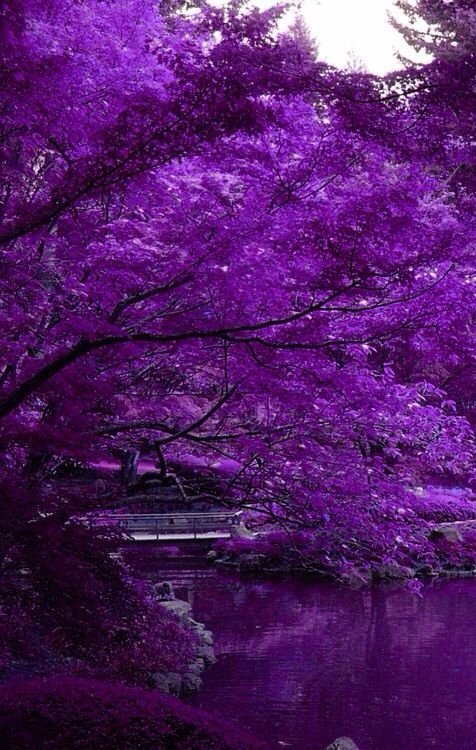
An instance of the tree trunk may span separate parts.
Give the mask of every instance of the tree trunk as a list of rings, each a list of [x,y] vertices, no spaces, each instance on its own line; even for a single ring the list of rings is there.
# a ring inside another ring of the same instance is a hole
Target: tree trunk
[[[140,456],[140,452],[136,450],[123,451],[120,456],[121,466],[120,479],[122,484],[126,487],[137,482],[138,466]]]

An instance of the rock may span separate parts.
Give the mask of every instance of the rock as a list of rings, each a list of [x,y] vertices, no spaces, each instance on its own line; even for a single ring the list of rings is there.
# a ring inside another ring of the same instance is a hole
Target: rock
[[[183,677],[181,686],[182,692],[186,694],[195,692],[199,690],[202,685],[202,681],[200,677],[194,672],[187,672]]]
[[[162,673],[152,673],[149,677],[149,682],[151,686],[159,690],[164,693],[169,694],[169,685],[168,680],[166,675]]]
[[[336,739],[333,743],[325,748],[325,750],[359,750],[358,748],[351,738],[347,737],[341,737]]]
[[[212,632],[208,630],[202,630],[204,631],[200,632],[200,637],[203,643],[208,646],[213,646],[214,641]]]
[[[174,600],[172,601],[161,601],[160,603],[163,607],[172,612],[178,616],[183,620],[188,620],[189,614],[191,610],[191,605],[187,602],[180,600]]]
[[[405,579],[414,577],[415,573],[411,568],[404,566],[396,564],[388,563],[380,566],[377,571],[377,578],[390,579]]]
[[[173,672],[168,672],[166,676],[168,687],[168,692],[173,695],[177,696],[181,694],[180,693],[182,688],[182,678],[180,674]]]
[[[255,534],[246,527],[244,523],[239,523],[241,524],[231,525],[230,535],[231,539],[235,539],[240,538],[250,539],[255,538]]]
[[[155,584],[153,588],[155,595],[159,601],[171,601],[175,600],[175,596],[172,584],[168,581],[163,581],[163,582]]]
[[[188,668],[189,672],[192,672],[196,674],[199,674],[204,671],[205,667],[205,663],[203,658],[201,657],[197,657],[194,661],[190,663]]]
[[[205,631],[205,626],[204,624],[197,621],[192,618],[189,618],[188,623],[193,629],[197,630],[199,635],[201,635],[201,631]]]
[[[436,542],[444,540],[450,542],[457,542],[461,541],[461,536],[459,530],[456,526],[450,525],[442,525],[437,527],[432,530],[429,536],[430,540]]]
[[[200,645],[197,649],[197,657],[201,657],[206,665],[214,664],[216,661],[215,653],[212,647],[208,645]]]

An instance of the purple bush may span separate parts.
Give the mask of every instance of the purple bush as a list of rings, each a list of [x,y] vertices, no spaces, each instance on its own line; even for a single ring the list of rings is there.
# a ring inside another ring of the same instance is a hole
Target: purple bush
[[[118,684],[73,678],[54,678],[14,683],[0,688],[0,733],[2,746],[11,750],[103,750],[257,750],[264,748],[238,729],[155,691],[151,692]]]
[[[222,562],[236,565],[242,570],[255,572],[261,570],[278,573],[301,573],[327,577],[343,582],[360,580],[367,583],[377,579],[398,578],[410,578],[414,576],[436,575],[449,571],[471,571],[476,569],[475,531],[466,530],[457,538],[451,540],[435,538],[431,533],[438,521],[458,520],[459,516],[458,507],[452,515],[451,509],[445,506],[445,513],[438,505],[435,511],[436,518],[431,516],[431,498],[427,502],[426,513],[389,505],[384,514],[380,506],[378,515],[354,508],[352,512],[342,513],[335,509],[318,524],[307,528],[304,521],[300,527],[285,531],[271,531],[254,539],[240,538],[217,542],[214,546]],[[426,520],[425,515],[433,520]]]
[[[145,685],[149,674],[156,671],[180,671],[192,657],[196,644],[196,636],[154,600],[150,585],[135,580],[116,553],[121,538],[115,531],[94,529],[68,518],[73,499],[51,495],[43,499],[43,512],[37,515],[32,494],[15,485],[14,491],[4,483],[3,492],[4,503],[0,507],[0,521],[3,532],[4,558],[1,573],[1,590],[0,635],[3,648],[3,669],[45,674],[55,671],[79,673],[90,676],[114,676],[132,683]],[[15,504],[16,514],[10,513]]]

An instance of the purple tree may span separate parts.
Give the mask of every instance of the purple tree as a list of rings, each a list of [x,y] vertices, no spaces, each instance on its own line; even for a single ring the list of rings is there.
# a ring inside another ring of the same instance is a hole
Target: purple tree
[[[446,149],[432,147],[431,132],[448,126],[447,89],[441,88],[446,56],[425,69],[410,69],[382,81],[363,74],[342,75],[316,61],[302,33],[275,34],[277,11],[245,13],[238,4],[224,11],[206,7],[193,16],[176,9],[161,12],[149,1],[74,3],[12,3],[3,16],[2,227],[2,443],[5,459],[4,552],[9,617],[32,629],[15,571],[24,564],[30,599],[36,601],[41,649],[54,622],[59,623],[59,652],[81,654],[85,664],[99,651],[112,670],[137,681],[132,665],[151,603],[108,555],[111,543],[70,519],[96,503],[89,496],[47,494],[45,480],[64,457],[83,460],[115,450],[155,450],[164,473],[169,457],[180,462],[189,453],[212,464],[220,456],[237,469],[223,487],[223,500],[251,507],[286,531],[300,564],[344,578],[357,570],[377,571],[437,568],[448,559],[428,540],[425,522],[414,513],[412,488],[434,473],[469,479],[474,441],[464,410],[445,393],[445,386],[469,356],[466,338],[471,321],[471,199],[463,170],[453,174],[456,144],[467,152],[467,133],[452,134]],[[170,644],[178,636],[161,622],[150,642]],[[451,564],[466,565],[473,552],[459,549]],[[100,625],[93,644],[87,633],[92,620]],[[124,627],[113,644],[112,620]],[[460,58],[450,58],[456,76]]]

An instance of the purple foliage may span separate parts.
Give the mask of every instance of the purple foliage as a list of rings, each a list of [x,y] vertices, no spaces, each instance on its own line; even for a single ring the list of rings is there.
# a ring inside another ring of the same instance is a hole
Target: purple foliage
[[[264,747],[254,742],[234,726],[228,726],[204,713],[157,693],[105,682],[68,678],[51,678],[47,680],[19,682],[0,689],[0,729],[3,745],[11,750],[30,750],[34,747],[44,750],[81,750],[113,748],[117,750],[200,750],[257,750]]]
[[[242,571],[282,574],[294,573],[327,577],[345,583],[368,582],[381,579],[401,579],[419,576],[438,575],[445,572],[474,571],[476,567],[476,534],[470,531],[463,534],[461,540],[433,540],[429,537],[430,527],[425,524],[408,524],[398,521],[363,526],[344,524],[312,532],[278,532],[267,534],[265,538],[227,541],[219,543],[215,547],[222,562],[235,565]]]
[[[49,497],[38,514],[30,493],[23,492],[15,485],[12,495],[3,495],[11,501],[3,503],[0,513],[8,554],[4,557],[2,569],[2,585],[3,605],[0,626],[1,640],[7,667],[9,657],[12,662],[11,669],[27,673],[70,672],[98,676],[116,676],[132,683],[145,684],[150,673],[156,671],[177,671],[183,669],[193,656],[196,644],[195,636],[154,600],[150,586],[132,579],[128,570],[115,553],[121,537],[114,531],[95,531],[81,523],[69,519],[70,506],[67,498],[57,499]],[[17,514],[12,519],[11,508],[15,505]]]
[[[142,0],[5,0],[0,11],[1,177],[0,200],[0,336],[1,628],[6,633],[5,669],[66,669],[142,682],[149,668],[184,664],[193,645],[178,624],[158,611],[149,596],[111,555],[118,538],[92,531],[71,519],[101,505],[84,485],[83,493],[70,491],[55,480],[64,459],[87,462],[126,451],[155,454],[161,479],[167,478],[170,464],[227,465],[214,497],[231,505],[246,504],[284,532],[259,543],[264,554],[344,579],[473,565],[473,543],[435,545],[429,538],[430,522],[470,516],[469,505],[451,512],[416,497],[413,490],[435,476],[474,487],[474,125],[475,17],[469,2],[419,2],[416,9],[437,31],[423,41],[435,57],[426,67],[408,67],[381,80],[363,73],[342,73],[323,65],[301,28],[278,34],[276,24],[283,10],[247,11],[239,1],[224,9],[201,3],[194,14],[184,12],[180,4]],[[412,21],[414,10],[402,1]]]

